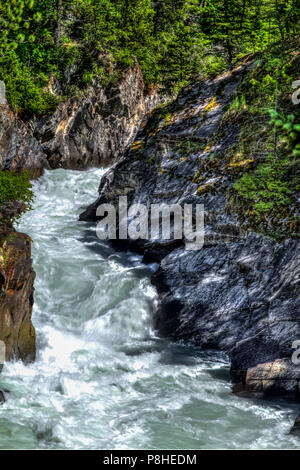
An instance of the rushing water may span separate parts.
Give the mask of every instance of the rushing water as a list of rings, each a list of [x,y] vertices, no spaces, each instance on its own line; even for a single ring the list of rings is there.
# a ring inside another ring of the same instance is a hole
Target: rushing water
[[[103,169],[83,172],[59,170],[48,172],[38,181],[34,183],[36,196],[35,210],[22,216],[19,228],[33,238],[32,252],[34,268],[37,273],[33,321],[37,331],[37,359],[34,364],[25,366],[20,362],[6,364],[0,378],[0,387],[8,390],[7,401],[0,409],[0,448],[51,449],[55,448],[112,449],[156,449],[271,448],[296,448],[300,443],[287,434],[298,409],[286,403],[264,402],[238,398],[231,393],[226,359],[182,345],[175,345],[156,338],[151,330],[151,310],[155,302],[155,293],[148,278],[155,266],[144,267],[137,255],[117,253],[95,238],[95,228],[77,220],[79,213],[94,199]]]

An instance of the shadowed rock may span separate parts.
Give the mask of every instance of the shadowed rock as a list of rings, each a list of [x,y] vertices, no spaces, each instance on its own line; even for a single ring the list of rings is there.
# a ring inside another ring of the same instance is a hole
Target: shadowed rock
[[[300,414],[296,419],[292,428],[291,429],[289,434],[299,437],[300,437]]]

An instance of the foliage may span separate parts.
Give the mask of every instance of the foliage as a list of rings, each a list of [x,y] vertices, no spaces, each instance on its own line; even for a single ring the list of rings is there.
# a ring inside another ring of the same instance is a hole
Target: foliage
[[[44,114],[53,110],[60,100],[44,88],[49,80],[49,72],[54,68],[50,63],[50,52],[51,39],[47,30],[41,29],[41,14],[36,8],[33,0],[13,0],[2,0],[0,4],[0,79],[5,82],[8,100],[14,110],[21,114],[25,112],[33,114]],[[49,6],[49,2],[43,1],[40,6]]]
[[[38,82],[34,82],[27,67],[22,65],[18,59],[19,58],[11,58],[10,63],[0,73],[0,78],[6,83],[6,88],[7,98],[12,108],[21,115],[25,112],[31,114],[43,115],[55,110],[57,105],[61,100],[61,98],[47,91],[45,87],[47,80],[40,75]]]
[[[27,171],[23,171],[22,173],[18,173],[6,171],[0,171],[0,206],[6,202],[15,201],[23,201],[26,205],[27,209],[30,209],[33,198],[32,186],[30,182],[30,173]]]
[[[281,113],[274,110],[270,110],[271,122],[274,126],[274,132],[281,132],[281,139],[285,144],[287,149],[293,157],[300,157],[300,121],[298,124],[296,121],[296,114],[290,114],[286,116],[281,111]]]
[[[286,160],[274,162],[270,156],[263,164],[260,164],[252,174],[246,173],[238,180],[234,183],[234,187],[247,202],[251,203],[251,210],[247,210],[247,215],[252,215],[257,221],[265,213],[271,214],[275,208],[276,212],[280,207],[290,203],[291,202],[288,196],[292,193],[288,186],[288,182],[283,180],[287,170],[287,162]]]

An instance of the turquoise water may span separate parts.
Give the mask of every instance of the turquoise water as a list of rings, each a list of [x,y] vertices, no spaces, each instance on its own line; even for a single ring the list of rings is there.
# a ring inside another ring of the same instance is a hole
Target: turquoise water
[[[69,171],[59,169],[45,174],[40,180],[34,183],[36,197],[34,210],[23,216],[18,227],[33,238],[32,252],[35,270],[37,274],[33,320],[37,333],[37,361],[27,367],[20,362],[6,364],[0,378],[0,388],[8,390],[7,401],[0,409],[0,448],[43,449],[239,449],[298,448],[300,441],[287,435],[299,408],[287,403],[256,401],[238,398],[231,393],[226,358],[182,345],[176,345],[156,337],[151,328],[151,311],[155,306],[156,294],[148,279],[156,266],[144,267],[137,255],[117,253],[96,239],[94,227],[78,221],[78,215],[95,197],[103,170]]]

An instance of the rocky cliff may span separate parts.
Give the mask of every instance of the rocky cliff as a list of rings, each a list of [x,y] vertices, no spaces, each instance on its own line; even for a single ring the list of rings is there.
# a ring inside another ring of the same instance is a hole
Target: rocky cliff
[[[32,311],[35,273],[32,268],[31,251],[31,241],[27,235],[18,232],[13,228],[12,221],[15,217],[20,215],[25,208],[23,203],[17,201],[1,205],[0,212],[0,340],[5,343],[7,360],[14,358],[30,361],[35,358],[35,331],[31,322],[31,315]],[[25,124],[10,110],[6,103],[0,106],[0,169],[14,171],[28,170],[33,178],[39,177],[48,165],[41,147]]]
[[[6,347],[6,360],[14,358],[20,358],[25,361],[30,361],[34,359],[35,355],[35,331],[31,322],[31,315],[32,311],[35,273],[32,268],[31,251],[31,241],[27,235],[15,231],[11,223],[12,218],[20,214],[24,209],[23,203],[16,203],[6,205],[1,208],[0,217],[0,340],[4,342]]]
[[[150,95],[144,95],[144,84],[140,68],[136,65],[125,73],[122,80],[112,86],[104,88],[96,81],[81,99],[71,99],[61,104],[53,115],[29,120],[25,123],[14,114],[6,103],[0,107],[0,169],[14,171],[29,170],[33,178],[39,177],[45,169],[58,168],[83,169],[89,166],[102,166],[114,162],[124,151],[126,147],[133,139],[144,115],[158,103],[160,99],[157,93]],[[12,226],[11,221],[23,208],[18,202],[0,207],[0,340],[5,342],[7,360],[14,357],[26,360],[34,359],[35,352],[35,335],[31,320],[35,274],[32,268],[30,252],[31,241],[26,235],[15,231]]]
[[[155,93],[148,95],[144,95],[144,84],[140,68],[138,64],[134,67],[130,68],[118,82],[105,88],[95,79],[93,84],[85,93],[83,98],[73,98],[60,104],[56,112],[50,117],[46,117],[42,119],[36,118],[28,122],[33,134],[41,146],[51,168],[83,169],[87,167],[111,165],[121,156],[134,137],[145,114],[161,101],[159,95]]]
[[[33,178],[40,176],[47,164],[43,150],[28,128],[10,109],[7,103],[0,105],[0,170],[7,170],[15,171],[24,170],[29,170]]]
[[[71,169],[82,169],[93,166],[101,166],[110,165],[117,161],[134,138],[145,114],[162,101],[162,97],[156,91],[150,94],[145,94],[145,86],[140,68],[137,64],[124,73],[123,77],[114,84],[103,87],[98,80],[94,80],[93,85],[84,91],[81,98],[72,98],[61,103],[54,114],[43,117],[36,117],[22,121],[12,112],[7,104],[0,106],[0,169],[5,170],[29,170],[33,177],[38,177],[45,168],[55,169],[61,167]]]
[[[183,242],[164,242],[160,240],[140,240],[128,242],[126,246],[143,253],[145,261],[157,261],[161,264],[153,279],[159,295],[159,304],[154,318],[155,326],[160,333],[175,340],[191,341],[202,347],[226,351],[231,360],[231,372],[236,391],[262,395],[279,394],[300,395],[300,369],[291,362],[293,341],[300,339],[300,290],[300,245],[296,239],[286,239],[282,243],[243,228],[237,214],[228,207],[228,196],[233,184],[233,167],[228,160],[228,151],[239,139],[243,122],[237,121],[228,123],[224,117],[244,76],[257,66],[255,59],[248,58],[244,63],[214,79],[186,88],[174,103],[156,110],[142,125],[134,143],[121,160],[101,179],[98,199],[81,216],[81,220],[89,221],[97,219],[96,210],[99,204],[107,202],[117,205],[119,196],[127,195],[129,204],[142,203],[148,207],[153,203],[181,204],[205,204],[205,246],[200,251],[186,251]]]

